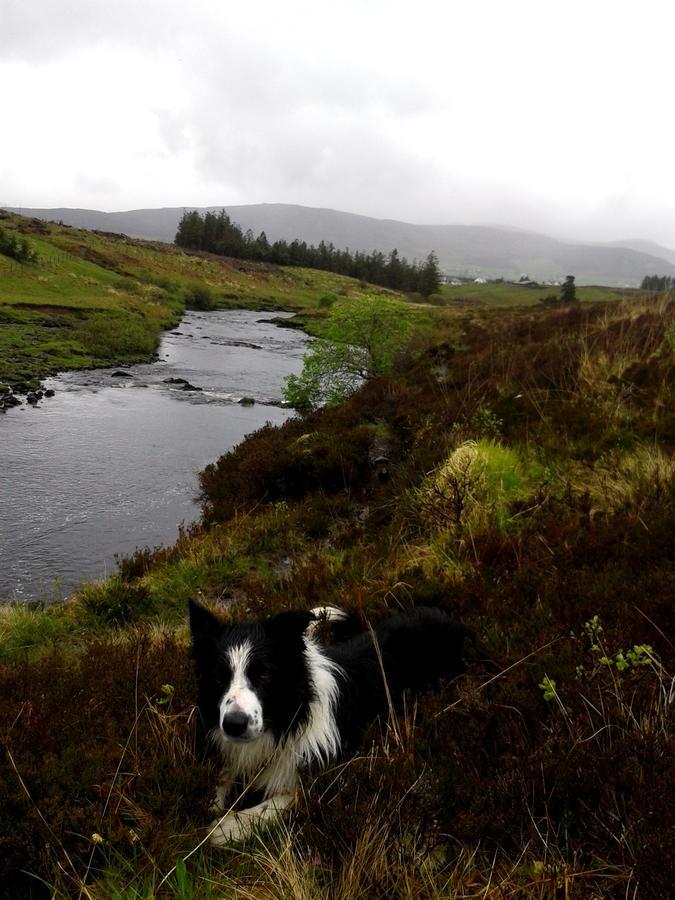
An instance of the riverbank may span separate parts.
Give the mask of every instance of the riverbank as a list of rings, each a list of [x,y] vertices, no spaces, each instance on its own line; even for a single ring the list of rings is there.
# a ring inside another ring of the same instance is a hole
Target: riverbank
[[[171,545],[177,540],[179,523],[188,528],[199,516],[197,472],[267,422],[280,424],[293,413],[280,403],[285,378],[300,371],[307,340],[304,333],[281,329],[261,319],[260,313],[240,310],[186,312],[179,327],[163,336],[157,362],[66,373],[45,382],[54,396],[33,406],[10,409],[3,420],[3,471],[11,486],[11,503],[0,505],[0,545],[3,549],[3,566],[0,572],[0,597],[29,601],[67,597],[86,580],[99,579],[115,571],[117,555],[129,555],[139,546]]]
[[[186,308],[206,309],[233,308],[321,313],[322,296],[368,297],[377,289],[329,273],[300,269],[288,269],[182,251],[174,246],[81,230],[0,212],[0,226],[6,232],[28,240],[35,261],[21,263],[0,254],[0,408],[10,405],[12,395],[23,402],[30,392],[39,390],[42,379],[61,371],[106,367],[148,361],[155,353],[162,333],[178,324]]]
[[[7,607],[0,617],[1,732],[8,763],[0,772],[0,794],[11,808],[0,862],[4,885],[27,885],[23,871],[36,872],[61,896],[81,892],[92,897],[161,895],[162,890],[194,896],[529,896],[667,897],[675,875],[668,782],[674,777],[672,599],[675,589],[675,372],[673,299],[637,298],[625,303],[468,315],[462,323],[461,343],[436,345],[409,360],[390,378],[372,381],[342,405],[261,430],[201,473],[202,523],[171,547],[142,550],[123,560],[115,577],[85,587],[70,603],[45,610]],[[201,847],[216,768],[196,755],[185,609],[192,596],[230,616],[264,616],[279,609],[334,604],[374,620],[398,608],[424,604],[442,607],[474,627],[495,662],[497,673],[472,666],[465,680],[427,698],[381,735],[374,729],[360,754],[339,769],[307,778],[296,821],[247,847],[218,855]]]

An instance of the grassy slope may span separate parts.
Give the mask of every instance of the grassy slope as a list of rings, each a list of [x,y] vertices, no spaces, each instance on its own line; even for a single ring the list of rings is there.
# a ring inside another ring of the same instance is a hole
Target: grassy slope
[[[51,224],[37,223],[18,216],[5,216],[0,223],[5,230],[27,236],[39,257],[37,264],[20,264],[0,255],[0,383],[19,385],[63,369],[84,368],[147,359],[155,349],[163,329],[176,323],[193,298],[195,287],[203,289],[211,306],[316,311],[319,298],[328,292],[341,296],[367,296],[376,290],[331,273],[249,264],[210,256],[184,253],[173,246],[121,238]]]
[[[6,609],[0,632],[3,742],[8,752],[0,789],[12,826],[0,836],[4,883],[25,886],[18,869],[39,872],[63,895],[84,889],[87,896],[155,897],[163,876],[201,840],[216,768],[195,757],[191,678],[183,619],[187,597],[232,606],[233,615],[262,615],[279,608],[335,603],[374,618],[400,606],[428,603],[448,609],[475,627],[503,674],[496,679],[475,665],[462,683],[427,699],[346,766],[307,781],[298,823],[240,852],[195,852],[165,883],[169,896],[314,897],[666,897],[674,877],[675,840],[667,786],[673,783],[671,601],[675,591],[675,410],[675,303],[670,299],[634,298],[631,302],[528,311],[464,310],[454,322],[461,331],[461,351],[442,343],[386,380],[373,382],[342,406],[259,432],[203,473],[206,525],[167,550],[137,552],[112,580],[85,588],[69,605],[48,610]],[[381,484],[368,469],[368,453],[376,441],[389,446],[390,479]]]
[[[247,308],[292,310],[301,313],[301,324],[315,331],[314,320],[326,314],[317,304],[322,295],[362,297],[385,292],[341,276],[315,270],[280,267],[226,260],[205,254],[186,253],[169,245],[125,238],[39,222],[14,215],[2,214],[0,224],[5,230],[27,237],[39,256],[37,264],[20,264],[0,255],[0,384],[34,385],[37,378],[65,369],[93,367],[147,359],[156,347],[163,329],[174,325],[187,305],[191,304],[196,285],[206,292],[208,303],[216,307],[239,306]],[[440,307],[418,307],[420,334],[438,339],[452,335],[456,310],[468,305],[507,306],[535,304],[546,292],[509,285],[470,285],[442,290]],[[620,297],[621,293],[605,288],[578,288],[582,301]]]

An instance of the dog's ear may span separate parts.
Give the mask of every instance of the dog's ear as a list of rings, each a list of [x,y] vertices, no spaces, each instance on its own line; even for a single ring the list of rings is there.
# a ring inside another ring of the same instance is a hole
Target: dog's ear
[[[287,638],[298,638],[304,634],[310,623],[314,621],[314,617],[312,613],[308,611],[287,611],[274,616],[265,622],[265,629],[277,636],[283,636]]]
[[[192,636],[193,646],[201,645],[207,642],[212,642],[217,635],[222,631],[223,625],[219,619],[207,609],[191,600],[189,600],[189,623]]]

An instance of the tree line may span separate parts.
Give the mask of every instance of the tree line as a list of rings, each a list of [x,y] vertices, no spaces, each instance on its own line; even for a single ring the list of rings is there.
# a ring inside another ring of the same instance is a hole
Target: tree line
[[[270,243],[264,231],[256,237],[250,228],[245,233],[240,226],[232,221],[224,209],[218,213],[212,212],[185,211],[178,226],[174,244],[182,247],[242,259],[267,262],[287,266],[299,266],[324,270],[351,277],[396,290],[419,293],[426,298],[440,289],[440,274],[436,254],[431,252],[423,263],[415,261],[411,263],[400,257],[396,248],[387,254],[380,251],[366,252],[336,249],[333,244],[322,240],[318,246],[296,239],[292,241],[280,240]]]
[[[645,276],[641,283],[641,289],[646,291],[661,292],[669,291],[675,289],[675,278],[668,276],[662,276],[652,275],[650,276]]]

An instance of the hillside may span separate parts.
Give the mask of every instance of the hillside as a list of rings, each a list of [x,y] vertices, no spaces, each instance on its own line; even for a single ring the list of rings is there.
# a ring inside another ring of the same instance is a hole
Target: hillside
[[[183,250],[171,244],[82,229],[0,212],[0,227],[6,233],[28,241],[37,261],[23,264],[0,253],[0,385],[11,385],[24,392],[37,386],[37,379],[62,370],[104,366],[149,359],[156,348],[163,330],[176,324],[185,308],[243,308],[293,311],[301,315],[302,325],[312,331],[326,314],[321,298],[364,297],[388,293],[383,289],[329,272],[228,259],[204,253]],[[435,306],[413,305],[419,326],[440,336],[452,329],[455,315],[465,304],[505,306],[536,304],[550,289],[535,290],[517,285],[470,285],[444,289]],[[604,288],[582,287],[578,292],[579,300],[618,299],[625,293]]]
[[[251,228],[255,234],[264,230],[270,240],[299,238],[315,245],[323,240],[340,248],[369,251],[377,249],[386,252],[395,248],[409,260],[422,259],[432,250],[437,253],[442,270],[450,274],[480,274],[491,277],[519,278],[524,272],[536,279],[558,279],[572,273],[580,284],[593,284],[638,286],[644,276],[650,274],[675,275],[675,263],[670,256],[663,258],[657,245],[648,244],[645,248],[584,243],[570,243],[527,231],[494,227],[450,225],[418,225],[390,220],[384,220],[327,209],[318,209],[286,204],[226,206],[232,219],[246,229]],[[94,228],[168,242],[173,241],[183,211],[182,207],[107,213],[91,210],[57,209],[23,209],[24,215],[57,221],[85,228]],[[202,209],[219,210],[215,206]]]
[[[666,900],[675,880],[675,832],[669,787],[675,778],[673,612],[675,585],[675,307],[672,297],[635,297],[630,300],[535,309],[456,308],[453,340],[423,334],[393,375],[371,381],[344,403],[257,432],[200,474],[204,521],[170,548],[140,549],[107,581],[85,586],[66,606],[3,608],[0,615],[0,731],[4,766],[0,766],[0,877],[9,896],[244,898],[484,898],[624,897]],[[188,656],[184,609],[193,596],[229,617],[265,616],[281,609],[337,604],[370,621],[423,603],[445,609],[474,628],[493,663],[471,662],[467,676],[414,704],[391,726],[371,729],[360,753],[323,773],[307,774],[295,819],[241,848],[216,853],[202,845],[218,766],[196,751],[195,687]],[[371,466],[373,448],[388,459],[385,473]]]
[[[371,294],[377,290],[332,273],[251,263],[183,251],[171,245],[131,239],[52,224],[0,212],[0,227],[8,234],[25,238],[38,257],[34,263],[20,263],[0,253],[0,384],[10,384],[24,390],[36,387],[36,379],[62,370],[103,366],[148,359],[157,347],[163,329],[176,325],[185,307],[220,308],[239,306],[251,309],[283,309],[318,314],[319,299],[326,294],[357,297]]]
[[[645,253],[653,257],[657,257],[665,260],[675,265],[675,250],[673,249],[664,247],[652,241],[635,239],[633,240],[613,241],[610,245],[634,250],[641,253]]]

